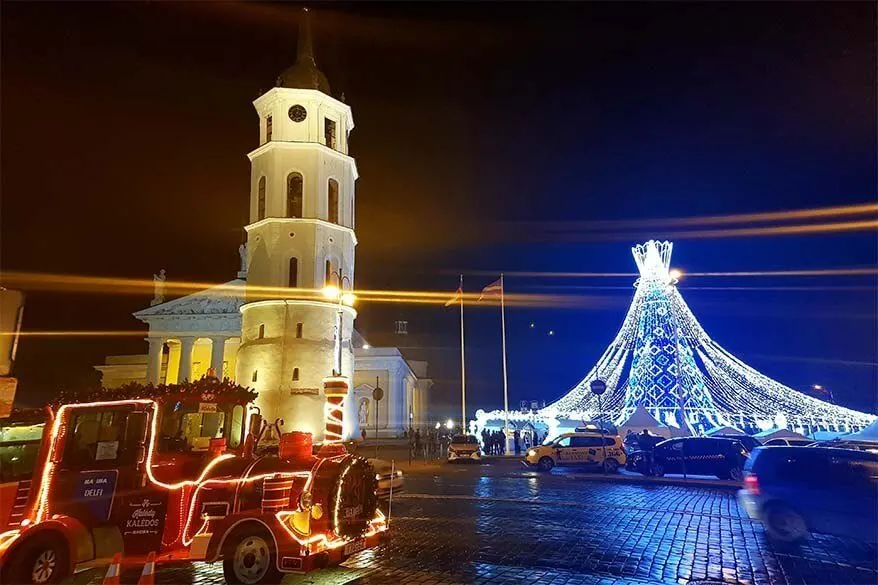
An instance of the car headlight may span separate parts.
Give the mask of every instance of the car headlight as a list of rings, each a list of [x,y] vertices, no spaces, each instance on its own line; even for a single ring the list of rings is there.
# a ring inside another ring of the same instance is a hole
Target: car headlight
[[[529,450],[527,454],[529,457],[533,457],[536,456],[536,451],[532,449],[530,450]]]

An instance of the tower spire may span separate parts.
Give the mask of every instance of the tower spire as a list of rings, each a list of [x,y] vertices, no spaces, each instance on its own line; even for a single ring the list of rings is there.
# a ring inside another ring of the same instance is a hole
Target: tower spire
[[[278,77],[276,85],[280,87],[299,89],[316,89],[330,96],[330,88],[327,78],[317,67],[314,53],[310,19],[310,10],[305,7],[301,15],[299,25],[296,62]]]
[[[297,63],[316,68],[316,63],[314,55],[310,18],[310,13],[309,8],[305,7],[301,16],[299,26],[297,50]]]

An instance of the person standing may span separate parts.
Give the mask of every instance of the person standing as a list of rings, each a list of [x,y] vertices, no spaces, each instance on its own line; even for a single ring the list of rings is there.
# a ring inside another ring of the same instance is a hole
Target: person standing
[[[520,455],[521,447],[521,438],[520,433],[518,429],[516,429],[513,436],[514,440],[514,449],[516,455]]]

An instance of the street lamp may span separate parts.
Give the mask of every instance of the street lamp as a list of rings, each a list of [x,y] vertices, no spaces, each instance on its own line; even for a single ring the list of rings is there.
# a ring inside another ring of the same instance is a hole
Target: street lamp
[[[335,332],[335,366],[333,370],[333,376],[340,376],[342,371],[342,340],[343,318],[344,306],[353,306],[356,300],[356,296],[351,292],[344,292],[344,283],[346,279],[351,289],[353,286],[352,280],[339,269],[338,271],[332,271],[330,276],[336,278],[339,286],[330,284],[324,287],[323,292],[324,297],[333,301],[337,301],[337,308]]]
[[[452,430],[454,428],[455,424],[455,423],[452,419],[448,419],[445,424],[445,425],[448,430]]]

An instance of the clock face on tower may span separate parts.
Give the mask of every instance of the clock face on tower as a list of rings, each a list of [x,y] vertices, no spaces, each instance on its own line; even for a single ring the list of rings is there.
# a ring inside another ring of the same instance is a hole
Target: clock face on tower
[[[306,119],[307,113],[306,109],[300,105],[295,105],[289,108],[288,114],[291,120],[298,123],[303,121]]]

